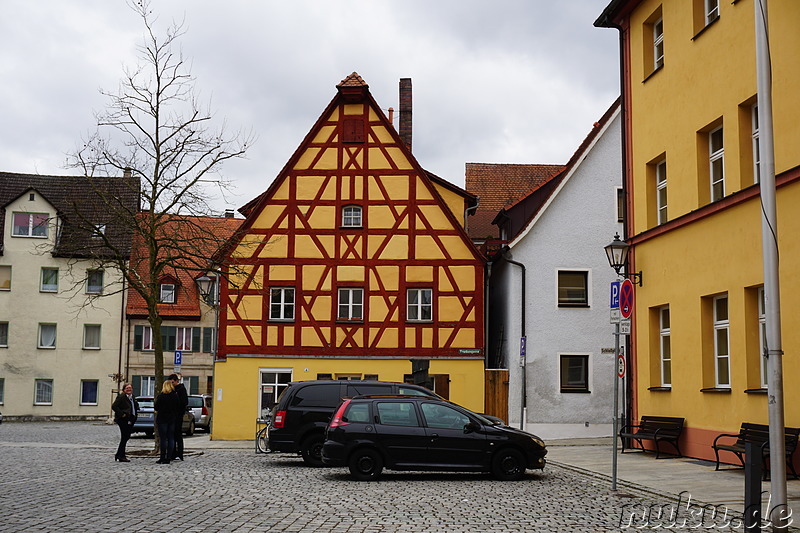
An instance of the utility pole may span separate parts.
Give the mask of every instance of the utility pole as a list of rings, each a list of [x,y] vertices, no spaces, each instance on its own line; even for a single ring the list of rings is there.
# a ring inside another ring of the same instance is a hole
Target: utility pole
[[[765,353],[768,358],[768,398],[770,465],[770,484],[772,508],[768,510],[770,521],[775,531],[788,530],[788,517],[786,475],[784,427],[784,390],[783,381],[779,270],[774,151],[771,63],[769,50],[767,0],[755,0],[756,72],[757,76],[760,165],[759,179],[761,196],[762,228],[762,244],[764,279],[766,337]]]

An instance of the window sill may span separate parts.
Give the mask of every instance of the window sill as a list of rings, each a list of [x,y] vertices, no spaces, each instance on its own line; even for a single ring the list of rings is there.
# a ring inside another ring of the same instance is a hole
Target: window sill
[[[750,394],[767,394],[769,389],[765,388],[755,388],[753,389],[748,389],[744,390],[745,393]]]
[[[648,391],[659,392],[671,392],[672,389],[671,386],[658,386],[654,387],[650,387],[647,389]]]
[[[557,308],[579,308],[577,309],[585,308],[589,308],[591,307],[587,304],[567,304],[559,303]]]
[[[707,393],[722,393],[729,394],[732,392],[731,388],[717,387],[714,387],[710,388],[706,388],[700,389],[700,392]]]
[[[425,324],[432,324],[434,320],[407,320],[406,323],[411,324],[420,324],[424,325]]]
[[[707,29],[720,20],[721,19],[718,15],[715,19],[706,24],[703,28],[699,30],[691,40],[693,41],[695,40],[707,30]]]
[[[365,320],[361,319],[336,318],[336,323],[339,324],[363,324]]]
[[[642,80],[642,84],[646,82],[657,73],[664,69],[664,65],[663,63],[657,67],[649,74]]]
[[[81,349],[89,351],[98,351],[102,349],[99,347],[84,347]]]
[[[50,403],[35,403],[32,405],[37,406],[51,406],[54,404]]]
[[[288,319],[274,318],[270,318],[268,321],[272,323],[293,323],[295,319]]]
[[[37,346],[38,349],[50,350],[54,350],[57,348],[54,346]]]
[[[571,393],[586,394],[590,394],[591,392],[590,390],[580,389],[563,389],[563,388],[559,391],[562,393]]]
[[[39,292],[41,293],[48,294],[46,293],[53,294],[57,294],[58,292],[58,290],[43,290],[41,288]]]
[[[363,226],[340,226],[339,229],[342,230],[360,230],[364,229]]]
[[[46,239],[49,237],[45,236],[41,236],[25,235],[15,235],[11,234],[12,238],[23,238],[42,239]]]

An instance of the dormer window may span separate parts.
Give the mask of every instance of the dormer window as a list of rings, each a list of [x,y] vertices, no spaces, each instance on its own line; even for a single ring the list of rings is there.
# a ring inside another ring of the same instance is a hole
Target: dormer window
[[[48,235],[48,223],[49,215],[46,213],[23,213],[15,212],[13,215],[12,236],[25,237],[46,238]]]
[[[106,229],[106,224],[97,224],[93,226],[92,234],[92,238],[96,239],[100,239],[101,238],[105,235]]]
[[[359,206],[350,205],[352,206],[345,206],[342,211],[342,227],[355,227],[359,228],[362,227],[362,208]]]
[[[162,283],[160,286],[160,303],[173,304],[175,303],[176,291],[176,285],[173,283]]]

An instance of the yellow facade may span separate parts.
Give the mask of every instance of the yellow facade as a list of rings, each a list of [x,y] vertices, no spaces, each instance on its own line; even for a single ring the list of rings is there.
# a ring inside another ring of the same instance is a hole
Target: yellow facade
[[[226,360],[215,365],[214,439],[250,439],[258,413],[276,402],[269,380],[346,379],[376,379],[402,382],[412,378],[412,361],[427,361],[435,391],[481,412],[483,405],[483,302],[484,262],[463,230],[463,218],[470,196],[427,175],[410,153],[368,92],[357,74],[343,81],[335,98],[271,187],[245,209],[244,234],[230,252],[228,265],[235,273],[223,284],[219,355]]]
[[[736,431],[742,422],[767,423],[767,397],[763,385],[759,314],[759,289],[763,284],[759,187],[754,177],[753,106],[756,102],[754,8],[751,1],[719,2],[718,18],[705,19],[702,0],[670,1],[613,2],[618,18],[607,19],[623,26],[624,41],[628,210],[628,240],[633,246],[634,270],[643,272],[644,286],[636,288],[633,346],[635,419],[643,415],[679,416],[686,418],[684,452],[699,457],[713,456],[709,444],[718,433]],[[800,3],[769,2],[771,56],[773,60],[775,160],[778,183],[778,210],[784,362],[788,385],[800,374],[800,364],[792,355],[800,350],[794,302],[800,295],[800,280],[795,266],[800,256],[795,232],[800,230],[800,218],[794,208],[800,198],[800,151],[800,106],[794,94],[800,80],[800,34],[793,25],[800,19]],[[786,391],[786,426],[800,426],[800,396],[790,384]],[[656,40],[658,24],[663,23],[663,65],[657,65]],[[711,187],[724,168],[724,189]],[[721,127],[722,134],[714,138],[712,132]],[[669,322],[662,320],[668,308]]]

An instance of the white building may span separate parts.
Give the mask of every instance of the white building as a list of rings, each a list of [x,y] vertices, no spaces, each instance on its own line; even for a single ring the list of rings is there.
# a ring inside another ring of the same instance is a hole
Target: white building
[[[620,109],[617,101],[597,123],[561,173],[514,204],[503,209],[495,220],[508,244],[506,251],[493,263],[490,276],[489,325],[488,347],[509,370],[509,420],[518,427],[524,415],[524,428],[545,438],[587,437],[611,435],[615,370],[613,326],[609,322],[609,285],[617,277],[607,262],[603,247],[611,241],[615,232],[622,233],[622,190]],[[520,338],[526,338],[525,356],[520,358]]]
[[[133,210],[138,209],[138,181],[128,178],[105,179],[102,192],[92,189],[85,178],[0,173],[0,225],[2,229],[0,240],[0,408],[6,418],[37,419],[64,418],[103,418],[108,416],[120,369],[124,312],[124,293],[119,272],[101,267],[97,260],[102,254],[99,242],[108,239],[124,253],[130,253],[130,235],[110,218],[109,210],[103,207],[106,200],[113,199]]]

